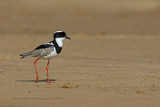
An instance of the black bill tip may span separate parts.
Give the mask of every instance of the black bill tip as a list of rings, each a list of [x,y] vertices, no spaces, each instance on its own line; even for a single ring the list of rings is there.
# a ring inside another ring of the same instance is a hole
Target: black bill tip
[[[72,39],[70,37],[67,36],[64,38],[68,39]]]

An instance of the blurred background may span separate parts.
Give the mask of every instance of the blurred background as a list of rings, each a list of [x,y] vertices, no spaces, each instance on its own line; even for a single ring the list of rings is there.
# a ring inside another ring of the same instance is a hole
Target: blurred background
[[[160,107],[160,25],[160,0],[0,0],[0,82],[0,107],[72,107],[74,104],[77,107],[155,107]],[[37,62],[37,67],[40,78],[38,83],[34,83],[35,77],[35,70],[33,63],[34,59],[29,57],[22,60],[19,55],[22,53],[30,51],[43,43],[51,41],[53,33],[58,30],[64,30],[72,40],[65,40],[64,43],[63,50],[60,55],[53,59],[49,67],[49,77],[51,80],[56,79],[55,84],[46,84],[46,69],[47,60],[41,60]]]
[[[42,35],[51,34],[57,30],[63,30],[71,34],[97,34],[108,35],[106,34],[113,35],[125,34],[138,35],[160,35],[160,0],[0,0],[0,35],[7,34],[26,34],[35,35],[33,34]]]

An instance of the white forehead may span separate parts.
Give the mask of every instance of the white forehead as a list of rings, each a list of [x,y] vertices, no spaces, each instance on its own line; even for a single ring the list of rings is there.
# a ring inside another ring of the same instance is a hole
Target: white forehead
[[[64,31],[57,31],[53,33],[59,33]]]

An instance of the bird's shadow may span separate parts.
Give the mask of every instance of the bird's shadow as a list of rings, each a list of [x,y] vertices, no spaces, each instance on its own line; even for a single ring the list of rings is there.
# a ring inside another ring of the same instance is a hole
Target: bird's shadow
[[[16,82],[35,82],[36,84],[36,80],[16,80]],[[47,79],[43,79],[45,80],[38,80],[38,82],[47,82]],[[53,82],[57,80],[55,79],[49,79],[49,81]]]

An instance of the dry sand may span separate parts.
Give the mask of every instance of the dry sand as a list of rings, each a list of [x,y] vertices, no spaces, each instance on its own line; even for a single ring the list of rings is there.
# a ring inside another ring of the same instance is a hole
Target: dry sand
[[[157,0],[88,0],[83,1],[81,0],[69,0],[65,1],[55,0],[48,0],[47,2],[42,0],[1,0],[0,7],[0,73],[0,107],[82,107],[160,107],[160,29],[160,2]],[[36,75],[33,63],[34,58],[30,58],[20,59],[19,54],[25,52],[32,50],[41,44],[52,40],[52,33],[57,30],[64,30],[73,40],[65,40],[63,49],[60,55],[51,60],[49,68],[49,74],[51,81],[56,82],[52,84],[46,83],[46,68],[47,60],[40,60],[37,62],[37,66],[39,74],[39,82],[35,84]]]
[[[0,64],[0,107],[36,107],[34,106],[42,107],[46,106],[51,107],[69,107],[73,106],[80,107],[104,107],[108,106],[131,107],[160,107],[160,75],[160,65],[159,46],[160,36],[135,36],[133,35],[129,37],[124,35],[114,36],[103,36],[97,35],[93,36],[77,35],[71,36],[72,40],[65,40],[64,46],[61,54],[53,59],[50,64],[49,69],[50,79],[56,79],[53,84],[47,84],[45,80],[46,78],[46,74],[45,67],[48,61],[44,60],[40,60],[37,64],[40,78],[39,83],[35,83],[35,72],[33,64],[34,58],[30,58],[20,59],[19,54],[34,48],[39,44],[49,41],[53,37],[47,36],[26,36],[14,35],[13,37],[6,35],[1,37],[0,43],[3,44],[3,48],[1,49],[0,56],[1,61]]]

